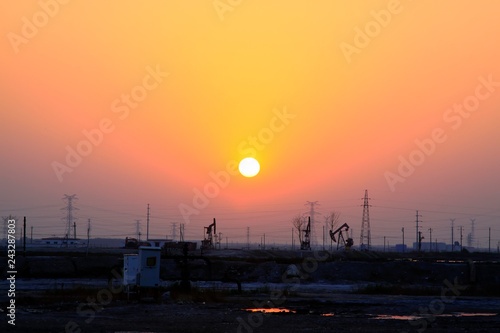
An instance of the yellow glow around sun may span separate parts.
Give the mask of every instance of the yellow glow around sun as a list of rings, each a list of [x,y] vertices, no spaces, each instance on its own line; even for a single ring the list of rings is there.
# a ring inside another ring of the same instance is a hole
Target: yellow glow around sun
[[[253,177],[258,174],[260,170],[260,166],[257,160],[251,157],[249,157],[242,160],[239,165],[239,170],[242,175],[246,177]]]

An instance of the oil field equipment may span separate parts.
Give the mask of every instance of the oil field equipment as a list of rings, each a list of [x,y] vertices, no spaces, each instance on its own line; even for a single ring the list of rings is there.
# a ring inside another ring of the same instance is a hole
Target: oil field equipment
[[[309,216],[308,219],[307,228],[302,230],[303,234],[303,239],[301,243],[301,250],[311,250],[310,242],[311,226],[311,220]]]
[[[214,218],[212,224],[207,227],[204,227],[204,231],[205,231],[204,235],[204,239],[202,242],[202,249],[213,249],[214,247],[213,239],[215,234],[216,234],[216,219]]]
[[[342,245],[347,250],[348,250],[352,247],[353,243],[353,239],[352,238],[345,238],[344,235],[344,231],[346,236],[347,237],[348,235],[349,226],[345,222],[344,224],[334,231],[330,230],[329,232],[332,240],[337,243],[337,251]],[[337,235],[337,240],[336,238]]]

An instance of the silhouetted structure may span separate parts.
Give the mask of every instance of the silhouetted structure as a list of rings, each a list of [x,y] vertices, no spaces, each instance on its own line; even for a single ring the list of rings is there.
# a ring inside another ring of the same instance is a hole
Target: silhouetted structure
[[[306,229],[304,229],[302,230],[303,234],[303,239],[301,243],[301,250],[309,250],[311,249],[310,242],[311,224],[311,217],[308,217],[308,221]]]
[[[344,238],[343,232],[345,232],[346,236],[347,237],[348,235],[349,226],[345,222],[343,225],[334,231],[330,230],[329,232],[330,236],[333,241],[333,242],[337,242],[337,250],[341,247],[339,246],[344,246],[345,249],[348,250],[352,247],[353,243],[353,239],[352,238]],[[335,237],[335,236],[338,234],[337,241]]]
[[[79,200],[76,196],[76,194],[70,195],[65,194],[63,198],[63,200],[67,200],[67,204],[65,207],[61,208],[61,210],[65,210],[67,211],[66,215],[63,219],[66,223],[66,227],[65,236],[63,236],[67,239],[70,239],[71,233],[71,228],[72,224],[74,225],[75,235],[76,233],[76,219],[73,213],[74,210],[78,210],[78,208],[74,207],[73,204],[73,200]],[[76,234],[74,238],[76,239]]]
[[[205,234],[204,239],[202,242],[202,249],[214,249],[213,238],[216,233],[216,219],[214,218],[212,224],[207,227],[204,227]]]
[[[365,190],[364,202],[363,207],[363,213],[361,229],[360,242],[360,248],[370,250],[371,240],[370,222],[369,213],[369,206],[370,208],[368,194],[367,190]]]

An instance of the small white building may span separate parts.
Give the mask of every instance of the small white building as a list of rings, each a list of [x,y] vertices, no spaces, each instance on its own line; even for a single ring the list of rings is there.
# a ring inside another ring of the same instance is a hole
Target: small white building
[[[136,254],[125,254],[124,257],[123,279],[123,283],[125,286],[132,285],[136,285],[137,281],[138,267],[138,262],[139,256]]]
[[[158,287],[160,284],[160,262],[161,248],[157,247],[140,247],[139,252],[137,280],[136,282],[138,286],[143,287]]]
[[[27,241],[26,247],[57,247],[55,248],[64,247],[86,247],[87,245],[86,241],[82,241],[81,239],[77,238],[54,237],[46,237],[48,238],[43,238],[39,240],[34,240],[33,243]]]

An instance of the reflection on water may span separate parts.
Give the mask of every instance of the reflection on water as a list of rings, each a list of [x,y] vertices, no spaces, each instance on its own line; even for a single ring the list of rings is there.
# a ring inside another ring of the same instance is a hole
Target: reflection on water
[[[242,310],[252,312],[273,313],[289,313],[298,314],[297,310],[292,310],[284,308],[252,308],[248,309],[244,309]],[[305,312],[299,311],[299,314],[313,314],[317,315],[318,314],[321,316],[334,316],[334,313],[320,313],[311,311]]]
[[[273,313],[296,313],[296,311],[291,310],[284,308],[253,308],[251,309],[243,309],[246,311],[254,312]]]
[[[424,316],[416,316],[410,315],[410,316],[388,315],[370,315],[374,317],[370,318],[371,319],[376,319],[383,320],[387,319],[398,320],[415,320],[420,319],[426,317]],[[435,317],[462,317],[483,316],[495,316],[499,314],[495,313],[475,313],[459,312],[455,312],[457,313],[435,315]]]
[[[457,314],[453,314],[453,316],[492,316],[499,315],[496,313],[455,313]]]
[[[387,319],[400,320],[414,320],[422,318],[423,317],[415,316],[408,316],[390,315],[377,315],[371,318],[372,319],[376,319],[383,320]]]

